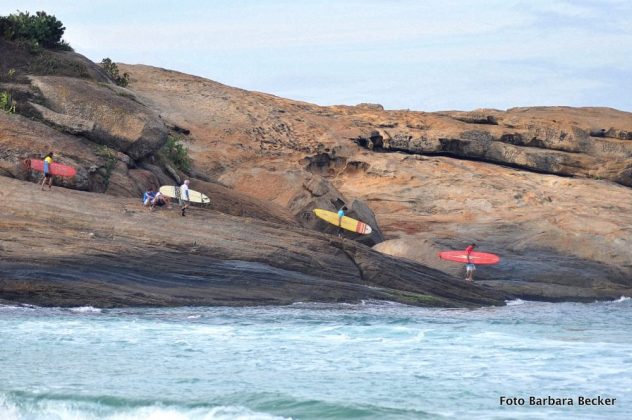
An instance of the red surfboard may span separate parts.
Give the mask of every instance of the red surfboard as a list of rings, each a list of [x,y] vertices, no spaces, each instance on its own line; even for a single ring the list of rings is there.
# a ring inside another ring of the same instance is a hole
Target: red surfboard
[[[481,265],[491,265],[496,264],[500,262],[500,257],[494,254],[481,252],[471,252],[469,259],[471,263]],[[445,251],[438,254],[440,258],[451,261],[462,263],[468,263],[467,253],[463,250],[459,251]]]
[[[50,164],[49,170],[51,174],[55,176],[72,177],[76,175],[76,169],[70,166],[54,162]],[[35,171],[44,172],[44,161],[37,159],[30,159],[29,167]]]

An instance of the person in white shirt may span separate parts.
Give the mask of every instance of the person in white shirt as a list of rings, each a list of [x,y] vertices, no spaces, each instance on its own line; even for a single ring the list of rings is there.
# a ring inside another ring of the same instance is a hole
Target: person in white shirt
[[[180,187],[180,196],[179,203],[182,208],[181,211],[181,215],[185,217],[185,212],[189,207],[189,180],[185,180],[183,184]]]

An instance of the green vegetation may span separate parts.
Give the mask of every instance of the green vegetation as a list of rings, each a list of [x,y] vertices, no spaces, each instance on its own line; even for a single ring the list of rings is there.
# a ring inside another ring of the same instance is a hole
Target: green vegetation
[[[6,91],[2,91],[1,93],[0,91],[0,110],[1,110],[8,113],[15,113],[16,109],[15,104],[10,93]]]
[[[64,59],[51,53],[44,52],[32,60],[29,66],[29,71],[35,74],[50,75],[57,75],[62,74],[86,79],[90,78],[87,66],[83,63]]]
[[[129,83],[129,74],[124,72],[122,76],[120,76],[118,66],[109,58],[104,58],[100,64],[110,78],[119,86],[126,87]]]
[[[0,110],[9,113],[16,113],[16,108],[12,93],[11,91],[2,91],[0,94]],[[6,77],[7,81],[11,81],[14,79],[16,72],[12,68],[8,70]]]
[[[160,151],[161,156],[173,164],[177,168],[186,173],[190,171],[191,167],[191,160],[188,154],[188,150],[184,144],[184,141],[181,137],[169,136],[165,144]]]
[[[116,151],[105,145],[102,145],[97,148],[96,155],[101,157],[105,159],[105,163],[104,168],[106,173],[104,178],[107,184],[109,184],[109,180],[113,170],[116,167],[117,161]]]
[[[36,52],[43,48],[72,51],[70,45],[62,39],[65,29],[62,22],[56,19],[54,15],[49,15],[43,11],[38,11],[34,16],[27,12],[18,12],[19,13],[6,16],[0,16],[0,37],[10,41],[24,42],[29,46],[32,52]]]

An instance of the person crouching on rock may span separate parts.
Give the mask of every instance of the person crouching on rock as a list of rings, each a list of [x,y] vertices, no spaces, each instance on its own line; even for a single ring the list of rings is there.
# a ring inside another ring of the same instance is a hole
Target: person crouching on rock
[[[466,274],[465,281],[471,282],[473,281],[473,277],[476,270],[476,265],[471,262],[470,257],[471,254],[476,246],[476,244],[472,242],[465,250],[467,258],[467,263],[465,267],[466,271]]]
[[[155,196],[155,197],[152,202],[152,208],[159,207],[166,205],[171,209],[170,198],[164,195],[159,191],[158,191]]]
[[[189,194],[189,180],[185,180],[183,184],[180,187],[180,194],[179,203],[182,208],[181,211],[181,215],[185,217],[185,212],[189,207],[189,199],[190,201]]]
[[[154,204],[153,203],[155,199],[156,195],[156,193],[153,187],[149,187],[147,191],[144,193],[143,198],[143,205],[145,206],[149,206],[151,211],[152,208],[153,209]]]
[[[41,186],[41,190],[44,190],[44,186],[47,180],[48,180],[48,184],[49,190],[51,190],[52,184],[52,175],[50,171],[51,169],[51,165],[53,161],[53,152],[50,152],[45,156],[44,161],[44,176],[42,180]]]

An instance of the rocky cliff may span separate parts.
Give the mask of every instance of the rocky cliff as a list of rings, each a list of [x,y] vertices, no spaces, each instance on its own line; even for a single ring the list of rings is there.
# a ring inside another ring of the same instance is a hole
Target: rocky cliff
[[[384,110],[378,105],[323,107],[233,88],[202,78],[146,66],[118,65],[131,76],[128,88],[116,87],[97,66],[74,53],[49,53],[47,67],[9,43],[0,43],[1,90],[10,91],[17,100],[17,114],[0,113],[0,180],[2,184],[3,232],[0,298],[62,305],[94,303],[98,305],[161,304],[252,304],[323,300],[386,299],[417,304],[447,306],[494,304],[512,296],[551,300],[586,300],[612,298],[632,293],[632,257],[630,253],[632,114],[604,108],[536,108],[432,113]],[[179,183],[185,176],[194,180],[193,187],[211,196],[211,206],[185,219],[170,211],[149,214],[139,209],[138,197],[147,186]],[[501,254],[502,264],[478,269],[476,287],[460,282],[462,267],[439,260],[435,254],[442,249],[461,249],[474,240],[481,250]],[[35,176],[21,162],[54,150],[60,161],[79,168],[76,178],[55,182],[64,187],[41,193],[33,183]],[[333,233],[336,229],[313,217],[312,208],[335,209],[344,204],[376,230],[369,238],[349,233],[343,240],[315,232]],[[168,136],[184,139],[193,165],[185,174],[164,156],[163,149]],[[18,69],[10,80],[6,76],[9,68]],[[46,246],[37,247],[40,238],[47,238]]]
[[[481,268],[476,276],[488,285],[532,299],[589,299],[630,293],[632,283],[631,224],[632,192],[629,187],[632,114],[605,108],[534,107],[502,111],[488,110],[431,113],[404,111],[385,111],[378,105],[323,107],[229,87],[196,77],[144,66],[122,66],[131,76],[131,87],[170,123],[189,130],[196,173],[247,194],[279,205],[291,211],[305,227],[313,223],[309,210],[315,206],[334,208],[343,201],[360,203],[374,212],[380,231],[375,248],[382,252],[416,261],[454,275],[461,275],[462,266],[439,261],[435,253],[445,249],[461,249],[474,240],[481,249],[502,255],[502,265]]]

